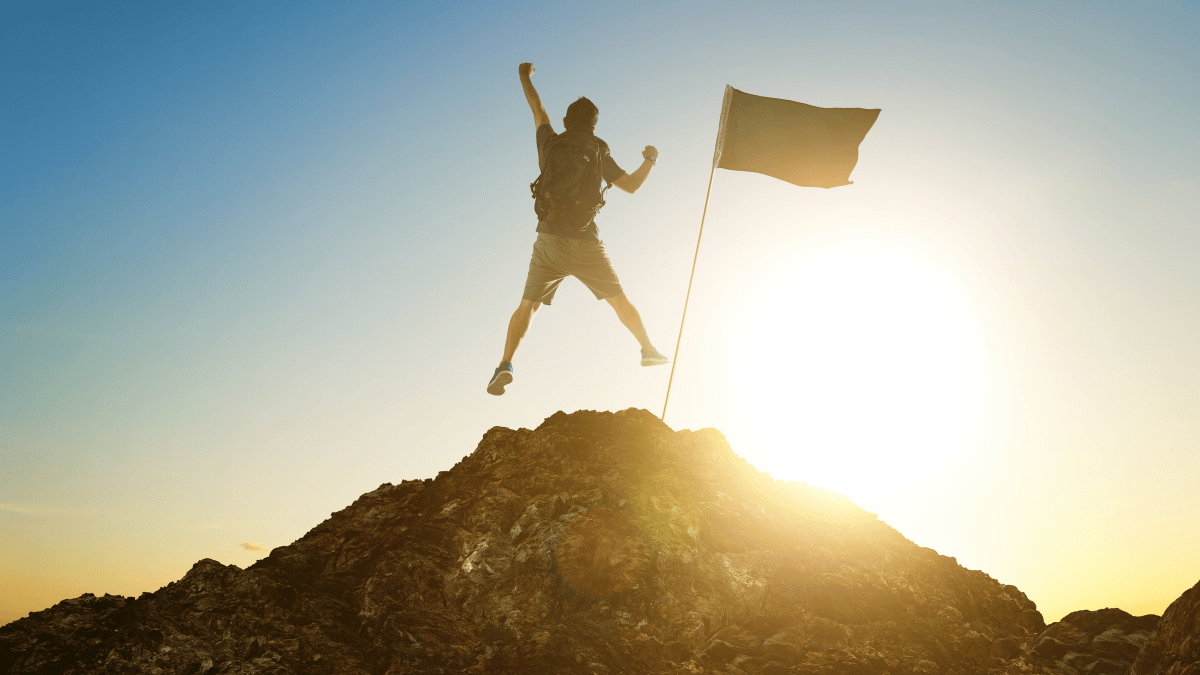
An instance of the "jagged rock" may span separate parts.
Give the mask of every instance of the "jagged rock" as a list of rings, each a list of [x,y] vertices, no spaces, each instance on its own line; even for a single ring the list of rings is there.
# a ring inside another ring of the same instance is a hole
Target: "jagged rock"
[[[467,673],[878,674],[1027,672],[1041,667],[1043,653],[1058,652],[1051,639],[1071,647],[1069,630],[1049,634],[1034,604],[1021,591],[911,542],[844,497],[800,483],[774,481],[736,456],[717,430],[674,432],[646,410],[554,414],[536,430],[492,428],[471,455],[435,479],[383,485],[246,570],[202,559],[180,580],[135,600],[115,597],[71,599],[0,628],[0,672],[249,674],[254,673]],[[1045,646],[1021,649],[1032,636],[1046,637]]]
[[[1130,675],[1200,675],[1200,581],[1194,586],[1185,592],[1166,609],[1155,631],[1137,657],[1130,671]]]
[[[1119,609],[1107,608],[1095,611],[1084,610],[1073,612],[1029,640],[1024,647],[1025,664],[1035,668],[1034,672],[1057,675],[1126,673],[1160,620],[1157,615],[1133,616]]]

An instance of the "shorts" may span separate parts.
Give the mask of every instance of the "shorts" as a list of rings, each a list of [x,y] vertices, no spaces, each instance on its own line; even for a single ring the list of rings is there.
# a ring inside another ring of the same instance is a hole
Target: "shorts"
[[[600,300],[616,296],[623,292],[616,274],[607,255],[602,240],[578,239],[538,232],[529,267],[523,298],[549,305],[562,280],[568,275],[576,277]]]

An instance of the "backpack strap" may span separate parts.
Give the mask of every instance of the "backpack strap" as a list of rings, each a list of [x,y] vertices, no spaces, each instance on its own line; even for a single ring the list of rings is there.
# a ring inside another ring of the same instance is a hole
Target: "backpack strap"
[[[612,182],[608,181],[604,176],[604,169],[603,158],[605,154],[603,151],[602,142],[600,139],[596,138],[598,154],[598,164],[601,178],[605,185],[600,194],[600,204],[604,206],[605,202],[604,197],[608,189],[612,187]]]
[[[539,174],[535,180],[530,184],[531,196],[535,202],[535,213],[541,218],[543,214],[537,210],[538,199],[542,181],[551,165],[553,156],[553,151],[555,147],[561,139],[561,134],[555,136],[555,138],[548,142],[544,148],[539,151]],[[545,150],[543,157],[541,150]]]

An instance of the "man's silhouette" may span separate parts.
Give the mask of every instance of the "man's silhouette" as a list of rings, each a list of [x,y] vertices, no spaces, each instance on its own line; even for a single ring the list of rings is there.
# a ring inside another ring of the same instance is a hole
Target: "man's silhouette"
[[[656,350],[647,335],[639,314],[623,292],[592,217],[603,203],[603,193],[596,178],[633,194],[644,183],[657,159],[657,149],[646,145],[641,166],[631,174],[625,173],[612,158],[606,143],[593,135],[598,119],[598,109],[590,100],[582,97],[570,105],[563,120],[565,131],[561,135],[554,132],[531,78],[535,70],[530,62],[519,65],[520,79],[534,118],[541,176],[538,181],[535,208],[539,216],[536,241],[521,302],[510,319],[502,359],[486,389],[492,395],[503,395],[505,386],[513,380],[512,358],[536,311],[544,304],[549,305],[559,285],[567,275],[577,277],[598,298],[608,301],[623,324],[630,330],[641,346],[641,366],[666,364],[669,360]],[[557,165],[569,162],[574,148],[579,148],[575,164],[580,167],[575,173]],[[578,176],[581,184],[591,181],[594,185],[569,185]],[[564,200],[559,194],[569,194],[572,198]],[[590,164],[596,156],[598,167]]]

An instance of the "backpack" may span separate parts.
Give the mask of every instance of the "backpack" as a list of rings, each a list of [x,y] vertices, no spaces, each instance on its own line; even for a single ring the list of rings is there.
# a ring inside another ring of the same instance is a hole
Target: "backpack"
[[[611,183],[602,188],[603,175],[601,142],[590,133],[577,131],[564,131],[550,145],[546,152],[544,169],[530,186],[534,203],[534,210],[540,221],[545,221],[564,229],[585,230],[605,203],[604,194]]]

